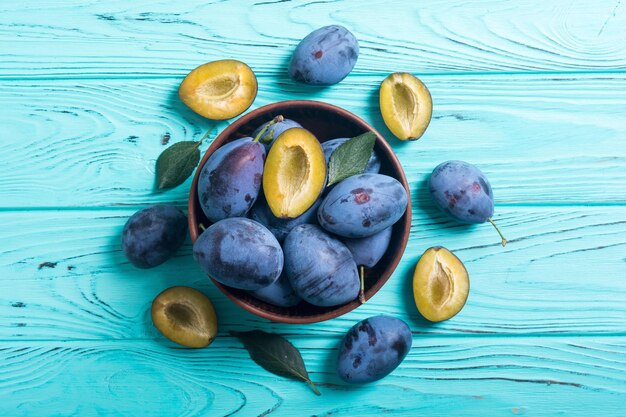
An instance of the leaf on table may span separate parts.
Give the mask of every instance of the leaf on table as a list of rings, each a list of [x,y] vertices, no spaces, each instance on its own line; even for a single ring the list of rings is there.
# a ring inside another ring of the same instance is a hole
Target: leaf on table
[[[317,395],[321,395],[314,383],[310,379],[303,360],[300,353],[297,348],[284,338],[277,334],[257,330],[245,332],[231,332],[232,335],[240,339],[249,353],[253,361],[268,371],[277,375],[289,378],[302,380],[310,384],[312,388]]]
[[[329,175],[328,186],[339,182],[351,176],[363,173],[371,156],[376,139],[376,135],[372,132],[366,132],[347,141],[334,150],[330,157],[329,166]]]
[[[189,141],[181,141],[171,146],[162,152],[158,158],[156,164],[157,187],[159,190],[176,187],[181,184],[190,176],[200,160],[200,152],[198,148],[201,142]]]

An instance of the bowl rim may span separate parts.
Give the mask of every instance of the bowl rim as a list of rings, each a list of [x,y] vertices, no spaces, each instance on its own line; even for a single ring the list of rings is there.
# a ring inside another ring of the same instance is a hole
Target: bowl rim
[[[197,185],[201,170],[211,155],[219,148],[224,145],[225,140],[251,120],[270,112],[276,112],[286,108],[304,107],[314,109],[320,109],[333,112],[349,120],[362,127],[364,131],[372,131],[376,136],[376,146],[383,149],[390,163],[399,174],[399,178],[395,177],[403,186],[406,190],[408,199],[406,211],[401,220],[404,230],[401,237],[399,248],[392,256],[381,277],[365,292],[367,302],[378,292],[391,277],[396,269],[406,249],[410,232],[412,216],[412,205],[409,185],[403,168],[395,153],[387,141],[375,128],[358,116],[340,107],[324,102],[313,100],[285,100],[264,105],[239,117],[222,131],[212,142],[204,154],[195,172],[189,193],[188,204],[188,222],[191,239],[194,244],[199,235],[196,219]],[[343,315],[359,307],[363,304],[357,299],[326,312],[307,316],[287,316],[268,311],[251,304],[245,302],[233,294],[224,285],[207,275],[220,291],[234,303],[245,310],[255,315],[278,323],[299,324],[308,324],[326,321]]]

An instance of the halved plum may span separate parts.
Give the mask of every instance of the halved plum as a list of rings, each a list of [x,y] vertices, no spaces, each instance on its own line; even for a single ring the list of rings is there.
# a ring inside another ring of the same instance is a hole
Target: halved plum
[[[380,88],[380,108],[383,119],[390,131],[400,140],[417,140],[423,135],[430,122],[432,114],[432,99],[428,88],[416,77],[407,73],[393,73],[382,82]]]
[[[166,337],[172,341],[181,345],[194,348],[200,348],[208,346],[215,338],[217,334],[217,319],[213,305],[206,295],[195,289],[183,286],[177,286],[166,289],[154,299],[151,309],[151,317],[156,328]]]
[[[254,73],[246,63],[235,60],[218,60],[201,65],[190,72],[182,82],[179,88],[179,97],[187,106],[200,115],[213,120],[223,120],[232,118],[244,112],[253,102],[257,93],[257,81]]]
[[[413,279],[413,290],[416,306],[423,317],[432,322],[439,322],[451,318],[461,310],[465,304],[469,293],[469,276],[462,262],[450,251],[442,247],[431,247],[425,251],[416,266]]]
[[[300,216],[313,205],[321,193],[326,181],[326,162],[321,145],[314,135],[304,128],[292,128],[287,130],[278,137],[270,150],[266,160],[263,177],[263,188],[266,200],[274,216],[281,218],[294,218]]]

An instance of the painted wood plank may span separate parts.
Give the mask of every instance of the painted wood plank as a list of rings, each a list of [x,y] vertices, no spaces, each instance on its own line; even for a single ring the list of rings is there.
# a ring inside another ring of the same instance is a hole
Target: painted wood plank
[[[342,383],[333,371],[340,336],[324,338],[290,337],[291,341],[301,349],[312,378],[320,384],[321,397],[316,397],[305,384],[280,378],[266,372],[252,362],[236,340],[228,337],[218,338],[210,348],[199,350],[178,349],[163,341],[77,342],[6,342],[0,348],[0,396],[0,412],[4,415],[103,415],[256,416],[261,415],[294,416],[349,416],[387,413],[394,416],[441,415],[483,416],[488,415],[508,416],[523,415],[539,416],[578,415],[610,417],[622,416],[626,393],[626,344],[623,338],[605,338],[595,341],[589,338],[536,338],[426,337],[416,334],[410,354],[395,372],[383,380],[367,386],[350,386]]]
[[[3,2],[0,6],[0,76],[7,78],[41,77],[46,78],[88,77],[181,76],[200,63],[222,58],[235,58],[245,61],[260,73],[283,73],[295,45],[314,28],[334,23],[344,25],[354,32],[360,42],[361,54],[354,74],[397,71],[428,73],[547,71],[622,71],[626,69],[626,45],[623,41],[626,22],[626,6],[615,0],[589,1],[558,0],[549,2],[532,0],[505,2],[494,0],[468,2],[461,0],[418,2],[407,0],[390,3],[382,0],[316,1],[307,0],[269,1],[250,0],[233,2],[196,0],[181,2],[128,1],[86,2],[78,0],[44,2],[31,0],[16,2]]]
[[[420,2],[275,0],[158,2],[150,1],[29,1],[0,3],[0,126],[0,242],[0,415],[333,415],[555,415],[622,416],[626,395],[626,288],[625,275],[626,190],[625,32],[626,8],[620,1],[460,1]],[[200,137],[211,124],[185,109],[176,99],[176,87],[185,73],[200,62],[234,56],[253,65],[262,87],[255,106],[290,98],[314,98],[338,104],[359,114],[387,135],[377,110],[376,87],[389,71],[402,70],[423,74],[435,100],[434,120],[424,140],[413,144],[393,143],[411,181],[415,210],[409,247],[394,277],[376,297],[353,313],[324,324],[292,326],[269,323],[239,309],[218,293],[191,259],[189,242],[175,259],[151,271],[139,271],[128,265],[119,249],[120,228],[133,210],[158,201],[184,205],[189,183],[163,195],[152,192],[153,167],[165,132],[175,141]],[[370,387],[347,387],[336,378],[333,368],[340,336],[356,321],[381,312],[406,319],[414,333],[414,347],[400,370]],[[437,162],[455,158],[476,162],[491,178],[498,202],[497,219],[511,241],[504,249],[489,226],[459,227],[432,209],[424,192],[424,179]],[[430,326],[419,317],[410,297],[411,271],[424,248],[438,244],[451,248],[466,262],[472,281],[470,300],[460,315],[445,323]],[[293,46],[311,29],[329,23],[345,24],[361,39],[362,53],[353,75],[336,87],[318,90],[295,85],[283,74]],[[166,341],[152,327],[148,312],[151,299],[165,287],[183,284],[200,288],[214,300],[220,319],[220,337],[210,349],[183,350]],[[258,368],[228,331],[256,328],[284,333],[301,349],[314,379],[321,383],[322,398],[315,397],[304,384],[280,379]]]
[[[463,159],[479,165],[490,178],[499,205],[560,204],[626,204],[626,142],[623,134],[626,129],[626,74],[612,75],[559,76],[553,75],[423,77],[434,97],[434,118],[424,137],[419,142],[403,143],[394,139],[382,122],[377,103],[377,88],[383,76],[362,77],[345,82],[331,89],[312,90],[292,84],[283,78],[267,77],[260,78],[260,93],[252,108],[286,99],[317,99],[341,106],[364,118],[387,137],[401,161],[420,204],[426,203],[418,190],[437,163],[452,159]],[[174,190],[163,193],[154,193],[154,162],[163,149],[162,138],[167,132],[172,141],[198,139],[212,124],[185,108],[177,97],[178,79],[161,80],[135,80],[32,82],[15,82],[0,91],[0,123],[3,127],[0,144],[0,188],[3,194],[1,207],[35,207],[139,205],[161,202],[185,203],[190,181]],[[219,123],[219,131],[227,124]]]
[[[626,334],[626,260],[625,255],[626,207],[506,207],[498,210],[497,219],[510,240],[506,248],[502,248],[495,233],[488,224],[470,228],[456,225],[435,212],[416,209],[408,247],[398,268],[384,288],[365,305],[339,319],[312,325],[285,325],[269,323],[235,306],[212,285],[192,259],[190,244],[185,245],[177,257],[154,269],[138,270],[128,263],[120,250],[120,236],[123,225],[133,211],[129,209],[0,212],[0,224],[12,225],[2,233],[5,250],[0,258],[0,340],[151,339],[158,336],[151,323],[149,309],[152,299],[165,288],[176,285],[189,285],[203,290],[214,302],[223,331],[253,327],[299,335],[327,336],[343,332],[349,324],[375,314],[390,314],[405,319],[415,332],[431,335],[484,333],[495,334]],[[440,244],[453,250],[466,263],[472,282],[469,300],[461,313],[447,322],[432,325],[420,318],[412,298],[411,283],[414,266],[425,248]]]

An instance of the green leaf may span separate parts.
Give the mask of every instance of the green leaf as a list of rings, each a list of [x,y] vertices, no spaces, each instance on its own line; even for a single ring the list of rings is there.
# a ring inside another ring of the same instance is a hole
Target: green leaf
[[[271,373],[288,378],[297,379],[307,382],[312,388],[317,395],[321,395],[314,383],[310,379],[303,360],[298,350],[288,341],[278,334],[264,332],[264,331],[255,330],[246,332],[231,332],[232,335],[240,339],[249,353],[253,361]]]
[[[158,158],[156,164],[157,187],[159,190],[176,187],[181,184],[190,176],[200,160],[200,152],[198,148],[201,142],[187,141],[182,141],[175,144],[164,150]]]
[[[376,139],[376,135],[372,132],[366,132],[347,141],[334,150],[330,157],[329,166],[329,177],[328,186],[339,182],[351,176],[363,173],[371,156]]]

